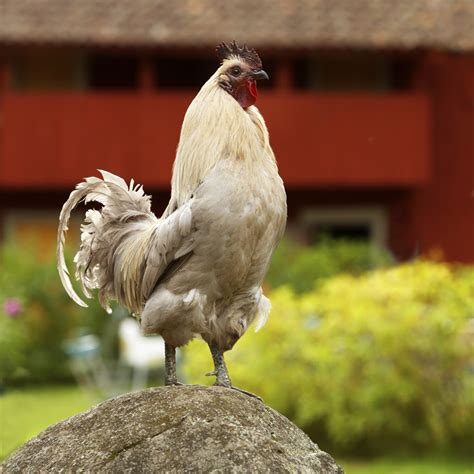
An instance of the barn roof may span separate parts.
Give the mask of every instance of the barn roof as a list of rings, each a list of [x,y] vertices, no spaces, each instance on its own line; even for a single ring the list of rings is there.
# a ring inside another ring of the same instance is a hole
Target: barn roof
[[[346,47],[359,48],[395,48],[399,49],[432,48],[456,51],[474,51],[474,0],[235,0],[229,1],[197,0],[0,0],[0,44],[22,44],[27,43],[143,47],[188,47],[213,45],[222,40],[234,39],[260,47],[273,47],[286,49]]]

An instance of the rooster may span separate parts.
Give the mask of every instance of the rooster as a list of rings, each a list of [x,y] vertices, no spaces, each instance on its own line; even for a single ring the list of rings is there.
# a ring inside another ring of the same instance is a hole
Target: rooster
[[[87,306],[72,287],[64,257],[65,235],[72,210],[81,202],[98,202],[102,208],[88,210],[81,228],[81,246],[74,259],[77,278],[86,297],[92,298],[92,290],[97,289],[100,303],[110,312],[109,301],[114,300],[126,307],[139,319],[144,335],[160,334],[165,342],[165,385],[177,385],[175,349],[199,336],[209,345],[215,367],[216,385],[233,388],[223,357],[224,352],[230,350],[255,319],[257,331],[266,323],[270,309],[270,301],[263,295],[261,286],[274,251],[283,234],[286,222],[286,194],[269,141],[269,135],[263,117],[255,106],[257,95],[256,80],[268,79],[256,50],[234,43],[222,43],[215,49],[221,65],[202,87],[185,114],[173,169],[171,199],[160,219],[151,212],[151,199],[132,180],[129,186],[122,178],[102,170],[102,178],[90,177],[78,184],[62,208],[59,221],[57,252],[59,275],[65,290],[77,304]]]

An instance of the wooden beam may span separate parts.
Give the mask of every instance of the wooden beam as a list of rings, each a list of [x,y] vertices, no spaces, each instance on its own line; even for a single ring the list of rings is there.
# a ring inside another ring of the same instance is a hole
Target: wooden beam
[[[275,73],[275,89],[279,91],[290,91],[293,87],[293,79],[292,74],[291,65],[288,59],[282,57],[277,63]]]
[[[155,87],[155,73],[152,59],[147,56],[141,58],[138,71],[139,75],[138,86],[140,91],[144,93],[149,93],[153,91]]]

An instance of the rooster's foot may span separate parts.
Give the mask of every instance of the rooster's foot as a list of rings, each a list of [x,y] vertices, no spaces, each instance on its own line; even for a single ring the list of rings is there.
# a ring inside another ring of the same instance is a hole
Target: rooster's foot
[[[223,355],[223,351],[218,348],[216,344],[209,344],[215,367],[214,371],[205,375],[212,376],[216,376],[216,381],[214,386],[219,386],[238,391],[239,392],[262,401],[260,397],[252,393],[233,386],[230,378],[225,364]]]

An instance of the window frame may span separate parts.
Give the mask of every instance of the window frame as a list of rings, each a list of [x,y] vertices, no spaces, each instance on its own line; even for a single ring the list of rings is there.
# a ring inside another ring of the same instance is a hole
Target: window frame
[[[388,212],[381,206],[319,206],[313,208],[304,210],[301,214],[298,220],[300,225],[305,231],[307,236],[308,228],[320,224],[333,225],[337,224],[348,225],[363,225],[368,224],[369,228],[369,243],[382,248],[387,248],[388,242]]]

